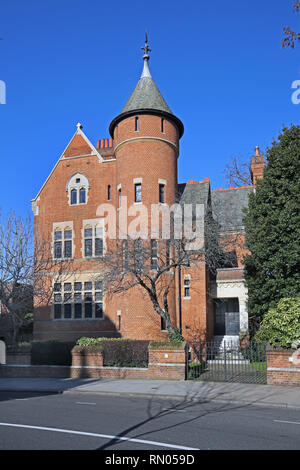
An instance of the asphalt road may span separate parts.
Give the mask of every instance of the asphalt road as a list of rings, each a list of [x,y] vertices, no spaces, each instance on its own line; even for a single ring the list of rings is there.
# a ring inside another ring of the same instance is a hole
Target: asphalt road
[[[236,405],[217,402],[203,403],[192,403],[176,399],[172,400],[153,398],[120,397],[86,393],[40,394],[13,392],[0,392],[0,450],[151,450],[186,451],[190,449],[211,450],[300,450],[300,410],[271,407]]]

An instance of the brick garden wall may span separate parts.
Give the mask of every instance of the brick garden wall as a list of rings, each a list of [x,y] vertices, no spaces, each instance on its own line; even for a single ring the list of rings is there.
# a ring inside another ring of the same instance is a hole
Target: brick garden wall
[[[270,385],[296,385],[300,386],[300,350],[298,354],[297,354],[296,350],[272,349],[267,350],[267,383]]]
[[[158,349],[149,349],[149,363],[148,368],[104,367],[102,353],[92,353],[72,351],[72,366],[53,366],[41,365],[37,366],[22,364],[12,364],[0,365],[0,378],[88,378],[143,379],[186,380],[186,347],[184,342],[181,349],[170,349],[170,347],[166,347]]]

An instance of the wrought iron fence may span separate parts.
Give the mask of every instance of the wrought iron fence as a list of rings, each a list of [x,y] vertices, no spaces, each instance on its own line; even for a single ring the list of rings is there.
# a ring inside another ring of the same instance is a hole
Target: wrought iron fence
[[[265,384],[267,380],[266,351],[266,344],[252,341],[244,347],[240,346],[239,342],[229,341],[212,341],[210,342],[189,343],[187,370],[187,378],[190,380],[215,381],[229,382],[250,383]]]

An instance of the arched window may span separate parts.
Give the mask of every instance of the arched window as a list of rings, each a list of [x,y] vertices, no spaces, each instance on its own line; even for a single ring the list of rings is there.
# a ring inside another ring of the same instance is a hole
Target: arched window
[[[77,191],[76,189],[72,189],[71,192],[71,203],[72,205],[77,204]]]
[[[80,196],[79,200],[80,204],[82,204],[86,203],[86,189],[84,188],[80,188]]]
[[[66,188],[67,194],[68,192],[69,204],[71,205],[86,204],[88,199],[88,195],[89,183],[88,179],[84,174],[77,173],[71,177],[67,184]]]

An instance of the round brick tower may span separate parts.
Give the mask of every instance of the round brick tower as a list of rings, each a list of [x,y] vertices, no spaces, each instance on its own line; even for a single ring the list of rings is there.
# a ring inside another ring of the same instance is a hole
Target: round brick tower
[[[179,140],[184,130],[182,122],[173,114],[160,93],[151,76],[148,64],[149,60],[149,48],[146,40],[143,59],[144,65],[142,75],[129,99],[120,114],[111,122],[109,130],[114,140],[114,145],[117,162],[117,187],[121,192],[122,196],[127,196],[128,207],[136,202],[135,184],[142,185],[136,190],[141,191],[141,202],[147,206],[159,203],[160,185],[165,187],[161,189],[161,196],[166,204],[172,205],[176,201],[177,187],[177,160],[179,153]]]
[[[135,215],[129,213],[127,218],[128,228],[132,220],[136,218],[140,207],[146,208],[148,216],[147,230],[148,240],[154,232],[151,226],[151,205],[165,204],[170,206],[177,201],[177,160],[179,153],[179,140],[183,134],[184,128],[182,123],[171,111],[154,82],[151,76],[149,68],[149,49],[146,36],[143,59],[144,61],[143,72],[134,90],[122,111],[110,124],[109,130],[114,142],[114,148],[116,159],[116,179],[117,201],[122,197],[122,203],[127,202],[128,211],[134,211]],[[116,305],[122,316],[122,336],[149,339],[166,339],[167,332],[162,328],[160,319],[142,288],[135,288],[123,296],[118,298]],[[170,317],[174,326],[176,323],[176,307],[175,284],[173,283],[168,296]],[[136,230],[144,234],[145,225]]]

